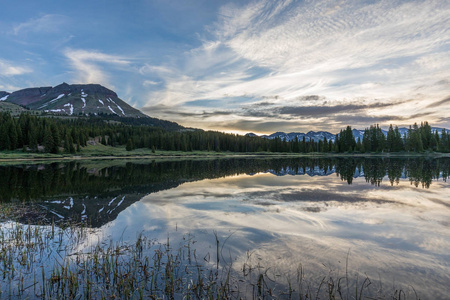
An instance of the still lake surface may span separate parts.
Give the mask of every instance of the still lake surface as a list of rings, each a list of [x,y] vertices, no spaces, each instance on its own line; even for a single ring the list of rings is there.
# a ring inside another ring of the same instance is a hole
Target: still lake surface
[[[408,289],[412,286],[422,299],[448,299],[450,289],[450,159],[344,158],[317,159],[297,158],[229,158],[216,160],[98,161],[0,166],[0,199],[1,203],[16,202],[38,205],[47,220],[82,220],[94,228],[78,247],[85,248],[109,240],[133,243],[139,234],[164,242],[168,239],[176,244],[187,237],[192,240],[198,255],[205,264],[216,264],[216,235],[220,242],[220,262],[238,270],[246,264],[265,271],[268,277],[282,285],[295,275],[299,267],[313,280],[319,281],[324,277],[340,277],[347,272],[363,281],[366,276],[377,282],[378,289]],[[39,223],[29,216],[18,221],[26,224]],[[7,228],[12,223],[4,219],[0,226]]]

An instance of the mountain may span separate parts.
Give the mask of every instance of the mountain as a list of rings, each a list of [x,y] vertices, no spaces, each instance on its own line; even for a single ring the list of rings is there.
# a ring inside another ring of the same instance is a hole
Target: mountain
[[[355,139],[356,141],[359,137],[360,138],[362,142],[362,139],[364,134],[364,130],[353,129],[352,132]],[[404,127],[400,127],[402,128],[399,128],[399,132],[402,137],[404,137],[407,135],[409,128]],[[431,127],[431,131],[434,133],[436,130],[440,136],[441,135],[443,128],[433,127]],[[383,134],[386,136],[387,136],[388,131],[382,129]]]
[[[71,85],[64,83],[54,87],[45,87],[29,88],[17,91],[5,96],[4,101],[20,105],[33,110],[40,110],[45,112],[66,115],[97,115],[101,114],[112,115],[123,117],[136,117],[134,118],[146,117],[143,113],[129,105],[118,97],[116,93],[98,84],[75,84]]]
[[[307,133],[290,132],[292,133],[276,132],[269,135],[262,135],[258,137],[270,139],[281,138],[282,140],[291,141],[295,140],[295,137],[297,137],[299,141],[302,141],[304,136],[306,142],[313,140],[316,142],[319,141],[323,141],[326,137],[327,141],[335,141],[335,135],[329,132],[323,131],[314,132],[316,131],[310,131]],[[353,129],[352,132],[356,142],[360,138],[362,142],[364,130]],[[399,130],[402,137],[406,135],[409,129],[405,127],[399,128]],[[437,131],[439,135],[442,133],[443,128],[433,127],[430,129],[434,132]],[[257,137],[258,135],[251,133],[247,133],[246,136],[251,137]],[[382,129],[383,135],[387,136],[388,131]]]
[[[4,91],[0,91],[0,101],[4,101],[5,100],[9,97],[10,93]]]
[[[335,135],[329,132],[323,131],[313,132],[315,131],[309,131],[308,133],[304,133],[290,132],[292,133],[277,132],[270,135],[263,135],[259,137],[261,137],[269,139],[281,138],[283,140],[289,141],[293,141],[297,137],[299,141],[302,141],[304,136],[305,137],[305,141],[309,141],[312,140],[317,141],[327,139],[327,141],[331,140],[334,141],[335,137]],[[247,133],[246,136],[253,137],[257,136],[256,134],[252,133]]]
[[[4,101],[0,101],[0,112],[7,112],[14,116],[16,116],[23,112],[27,111],[26,109],[19,105],[12,103],[11,103]]]
[[[4,91],[0,91],[0,111],[11,112],[14,116],[28,109],[30,113],[74,117],[82,117],[101,118],[105,120],[119,122],[129,125],[145,125],[159,127],[169,130],[185,130],[186,128],[174,122],[159,119],[150,117],[121,100],[115,92],[105,87],[98,84],[71,84],[64,83],[55,86],[27,88],[10,93]]]

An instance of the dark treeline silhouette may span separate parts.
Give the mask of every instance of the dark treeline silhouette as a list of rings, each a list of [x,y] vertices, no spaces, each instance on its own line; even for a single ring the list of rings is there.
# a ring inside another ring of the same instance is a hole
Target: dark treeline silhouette
[[[390,125],[386,137],[378,124],[365,129],[362,140],[359,137],[356,142],[353,136],[351,127],[349,126],[344,130],[340,131],[339,135],[336,135],[335,143],[329,146],[333,152],[398,152],[402,151],[415,152],[431,151],[444,152],[450,152],[450,135],[444,129],[440,136],[437,130],[433,132],[428,122],[423,122],[419,127],[416,123],[408,129],[408,131],[403,138],[397,126]]]
[[[0,166],[0,202],[7,202],[13,200],[21,201],[34,200],[40,200],[59,195],[97,195],[120,191],[130,193],[140,193],[144,194],[164,189],[175,187],[184,182],[244,174],[252,174],[262,172],[270,172],[276,175],[297,174],[307,174],[311,176],[327,176],[335,172],[342,180],[351,184],[355,177],[364,176],[367,182],[378,186],[386,175],[392,185],[398,183],[401,178],[407,178],[416,186],[429,187],[433,179],[443,178],[444,181],[450,176],[450,158],[433,159],[417,158],[404,159],[388,158],[335,158],[286,158],[274,159],[258,158],[254,159],[234,158],[211,160],[183,160],[143,163],[130,163],[95,168],[86,166],[81,162],[54,163],[42,165],[26,165]]]
[[[257,152],[280,152],[309,153],[313,152],[332,153],[400,152],[398,151],[419,152],[427,151],[450,152],[450,135],[444,129],[439,136],[438,131],[432,132],[431,127],[426,121],[419,126],[415,124],[410,127],[406,135],[402,137],[397,127],[390,126],[386,137],[378,125],[371,126],[365,130],[362,140],[355,141],[350,126],[336,135],[335,141],[306,141],[305,136],[301,141],[297,138],[291,141],[287,141],[280,138],[269,139],[258,137],[253,137],[209,131],[183,129],[185,130],[167,130],[157,127],[145,125],[131,125],[104,120],[100,118],[74,118],[69,120],[59,118],[39,117],[24,113],[15,119],[8,113],[0,113],[0,150],[7,150],[40,151],[52,153],[74,153],[80,151],[82,147],[86,146],[89,140],[96,138],[100,143],[110,146],[126,146],[127,151],[139,148],[148,148],[154,150],[191,151],[195,150],[206,151]]]

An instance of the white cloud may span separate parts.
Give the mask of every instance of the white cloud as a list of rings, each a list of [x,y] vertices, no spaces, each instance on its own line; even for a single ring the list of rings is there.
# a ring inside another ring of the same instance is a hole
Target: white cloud
[[[173,70],[167,67],[163,66],[155,66],[147,64],[146,64],[140,68],[138,70],[141,75],[156,74],[162,75],[167,74],[173,74]]]
[[[8,77],[13,76],[21,75],[23,74],[30,73],[33,71],[29,67],[14,65],[10,62],[2,60],[0,60],[0,76]]]
[[[26,33],[30,32],[37,33],[51,33],[59,31],[66,22],[68,17],[63,15],[52,14],[48,14],[38,18],[34,18],[27,21],[19,24],[13,28],[13,34],[17,35]]]
[[[128,67],[131,63],[127,58],[119,56],[102,53],[97,51],[79,50],[67,49],[64,54],[69,60],[76,73],[74,80],[84,83],[97,83],[109,85],[109,77],[107,72],[105,69],[109,67],[120,68]]]
[[[0,84],[0,91],[4,91],[13,92],[21,89],[24,87],[21,87],[9,84],[3,83],[5,84]]]
[[[358,103],[363,99],[371,102],[407,99],[415,99],[425,106],[450,94],[449,89],[435,83],[450,77],[450,68],[448,16],[450,12],[450,3],[436,0],[424,1],[398,1],[384,0],[365,3],[361,1],[325,1],[256,1],[244,6],[226,5],[221,9],[218,22],[208,28],[211,38],[203,41],[203,45],[185,54],[178,62],[163,68],[173,71],[157,73],[165,84],[165,89],[151,93],[150,102],[179,107],[182,111],[206,109],[181,106],[184,102],[204,99],[221,101],[225,97],[251,97],[262,100],[265,96],[280,95],[273,102],[280,106],[294,104],[301,96],[314,94],[325,96],[330,103],[341,99],[347,103]],[[415,107],[402,105],[402,115],[415,115]],[[443,116],[442,112],[432,116],[437,120]],[[383,110],[378,108],[377,113],[383,115]]]
[[[369,71],[383,69],[384,65],[396,69],[403,68],[403,72],[394,77],[386,77],[383,81],[390,82],[404,76],[411,77],[411,71],[418,71],[415,67],[401,61],[406,58],[414,59],[437,49],[449,41],[449,35],[445,33],[449,6],[439,1],[411,2],[407,3],[390,1],[380,1],[370,5],[362,5],[357,2],[349,1],[335,7],[334,2],[318,1],[292,7],[277,16],[264,11],[268,5],[263,6],[259,3],[244,10],[245,20],[249,21],[245,25],[238,10],[227,11],[226,16],[236,16],[231,19],[223,20],[224,24],[232,23],[244,28],[223,41],[242,58],[255,62],[259,66],[270,68],[274,72],[282,76],[290,76],[311,86],[315,86],[318,92],[329,86],[342,85],[341,78],[344,71],[348,82],[353,82],[362,75],[367,76]],[[281,90],[292,86],[290,82],[286,80],[286,84],[278,84]],[[345,91],[347,98],[355,94],[351,88]],[[268,7],[272,11],[280,11],[279,6],[275,7]],[[228,33],[228,24],[224,30]],[[248,16],[248,11],[254,13]],[[219,39],[224,35],[218,34]]]
[[[143,83],[143,85],[147,87],[150,86],[158,85],[160,83],[155,81],[149,80],[145,80]]]

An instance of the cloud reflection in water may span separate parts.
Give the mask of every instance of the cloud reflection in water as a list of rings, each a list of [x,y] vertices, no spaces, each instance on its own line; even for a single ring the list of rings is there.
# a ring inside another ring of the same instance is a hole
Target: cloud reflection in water
[[[123,232],[120,228],[127,228],[125,236],[133,240],[136,232],[145,231],[152,237],[162,240],[168,237],[177,238],[189,233],[195,236],[196,246],[200,253],[212,252],[214,247],[213,230],[217,231],[222,241],[231,235],[225,246],[226,256],[235,259],[234,265],[237,269],[250,260],[245,253],[252,253],[251,258],[270,270],[270,274],[284,278],[289,274],[294,275],[299,264],[314,277],[331,272],[340,276],[345,274],[346,257],[349,251],[349,269],[359,272],[362,279],[365,273],[374,279],[381,278],[384,286],[392,286],[393,282],[407,286],[411,285],[427,297],[440,298],[448,291],[447,284],[450,280],[450,236],[448,221],[450,184],[436,180],[430,189],[415,187],[406,179],[401,179],[398,185],[391,186],[387,176],[379,187],[371,185],[361,177],[354,179],[351,186],[334,175],[310,177],[306,175],[288,176],[275,176],[269,173],[253,174],[187,183],[176,188],[148,195],[119,214],[118,218],[104,228],[104,234],[114,236]]]

